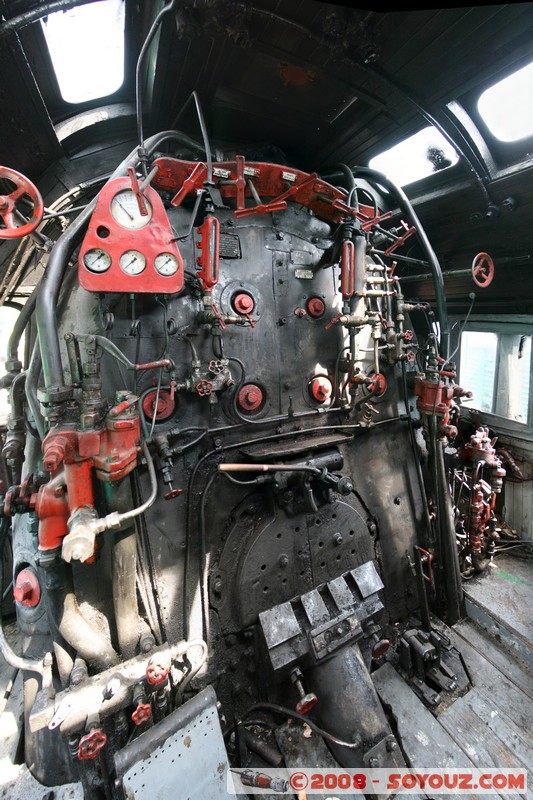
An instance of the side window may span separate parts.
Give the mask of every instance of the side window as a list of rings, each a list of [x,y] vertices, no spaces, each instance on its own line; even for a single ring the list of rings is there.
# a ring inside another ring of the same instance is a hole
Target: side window
[[[473,399],[466,402],[466,406],[524,425],[532,424],[530,412],[532,357],[532,334],[528,332],[493,332],[478,330],[467,330],[462,333],[459,374],[459,382],[464,388],[473,392]]]

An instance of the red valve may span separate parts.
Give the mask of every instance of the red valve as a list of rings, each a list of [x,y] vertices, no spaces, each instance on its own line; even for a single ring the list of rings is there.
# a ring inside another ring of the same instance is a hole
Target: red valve
[[[472,264],[472,277],[477,286],[484,288],[490,285],[494,277],[495,271],[494,261],[489,254],[485,252],[481,252],[476,255]]]
[[[17,576],[15,586],[13,590],[13,594],[15,601],[27,607],[34,607],[38,605],[41,595],[40,585],[36,574],[30,569],[23,569]]]
[[[404,342],[409,342],[413,341],[414,336],[413,331],[408,329],[409,330],[405,330],[403,334],[403,338]]]
[[[307,311],[310,316],[314,318],[318,318],[322,317],[325,312],[325,303],[321,298],[317,297],[313,297],[308,300],[307,305]]]
[[[135,725],[139,726],[150,719],[151,715],[151,707],[149,703],[139,703],[137,707],[133,713],[132,712],[131,718]]]
[[[147,680],[150,685],[156,685],[164,682],[166,679],[170,671],[170,666],[159,660],[155,659],[150,661],[146,669],[146,674]]]
[[[96,758],[100,751],[105,745],[107,741],[107,736],[102,730],[95,728],[80,739],[78,750],[78,760],[87,760]]]
[[[14,170],[0,166],[0,179],[6,179],[15,184],[16,189],[8,195],[0,195],[0,216],[5,227],[0,229],[0,239],[13,239],[20,238],[34,231],[42,220],[44,209],[44,203],[41,195],[37,188],[28,178]],[[25,224],[17,225],[15,214],[16,204],[23,196],[29,197],[33,203],[33,211],[31,217]]]
[[[238,403],[241,410],[249,412],[259,409],[264,400],[264,394],[262,389],[258,386],[254,384],[245,384],[240,390],[238,396]]]
[[[164,500],[168,501],[174,499],[180,495],[184,493],[185,489],[178,489],[172,488],[174,489],[171,489],[163,495]]]
[[[374,374],[368,386],[370,393],[377,397],[381,397],[385,392],[387,388],[387,384],[385,376],[380,373],[378,374]]]
[[[312,693],[308,693],[304,695],[296,705],[296,711],[300,714],[306,715],[315,705],[318,701],[316,694]]]
[[[249,314],[253,311],[255,303],[253,297],[249,294],[245,292],[239,292],[233,299],[232,304],[234,309],[237,313],[241,315],[245,315]]]
[[[198,395],[202,397],[211,395],[213,386],[212,382],[203,379],[196,384],[195,389]]]
[[[331,381],[325,377],[319,376],[311,381],[309,388],[312,397],[315,400],[322,403],[327,401],[331,397],[332,389]]]

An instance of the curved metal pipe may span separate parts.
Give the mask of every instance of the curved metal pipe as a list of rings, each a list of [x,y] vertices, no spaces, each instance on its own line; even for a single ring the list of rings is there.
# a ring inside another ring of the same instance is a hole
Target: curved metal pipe
[[[437,317],[440,327],[440,354],[446,361],[449,350],[449,327],[442,271],[439,262],[425,231],[408,198],[401,188],[397,186],[381,172],[365,167],[354,167],[354,177],[359,176],[384,187],[397,201],[401,209],[408,217],[411,224],[415,227],[420,240],[425,251],[432,275],[435,289],[437,310]]]
[[[103,0],[56,0],[52,2],[43,3],[36,8],[11,18],[0,26],[0,38],[12,32],[17,31],[50,14],[60,11],[65,11],[78,6],[85,5],[94,2],[100,2]]]
[[[79,607],[74,593],[72,571],[70,566],[64,562],[54,562],[45,569],[46,594],[48,611],[52,619],[52,623],[64,640],[73,647],[80,656],[90,665],[98,671],[102,671],[118,663],[119,657],[106,637],[96,628],[91,625],[82,614]]]

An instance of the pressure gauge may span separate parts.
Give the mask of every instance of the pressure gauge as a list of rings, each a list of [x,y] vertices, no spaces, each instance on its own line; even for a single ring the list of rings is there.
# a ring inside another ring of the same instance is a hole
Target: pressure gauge
[[[146,266],[146,258],[140,251],[134,250],[127,250],[120,258],[120,267],[127,275],[137,275],[143,272]]]
[[[107,271],[110,267],[112,262],[111,257],[105,250],[98,248],[94,248],[86,252],[83,258],[83,263],[91,272],[100,273]]]
[[[152,208],[148,200],[144,197],[144,202],[148,213],[145,216],[140,213],[139,205],[136,196],[132,190],[125,190],[116,194],[113,198],[110,205],[111,213],[115,221],[123,227],[130,229],[138,230],[146,226],[150,221],[152,217]]]
[[[176,256],[173,254],[166,252],[167,253],[162,253],[157,256],[154,261],[154,265],[157,272],[163,276],[172,276],[179,270],[179,262]]]

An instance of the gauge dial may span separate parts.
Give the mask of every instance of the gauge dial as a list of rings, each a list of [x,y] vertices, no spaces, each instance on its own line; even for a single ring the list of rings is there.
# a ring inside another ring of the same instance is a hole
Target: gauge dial
[[[146,204],[147,215],[141,215],[136,195],[130,190],[125,190],[116,194],[113,198],[110,205],[111,213],[115,221],[123,227],[130,229],[138,230],[146,226],[150,221],[152,217],[152,208],[148,200],[144,198],[145,206]]]
[[[154,265],[157,272],[163,276],[172,276],[179,270],[179,262],[176,256],[173,254],[166,252],[167,253],[162,253],[157,256],[154,261]]]
[[[110,267],[112,262],[111,256],[104,250],[97,247],[86,252],[83,258],[83,263],[91,272],[100,273],[107,271]]]
[[[120,258],[120,267],[127,275],[137,275],[143,272],[146,266],[146,258],[140,251],[134,250],[127,250]]]

